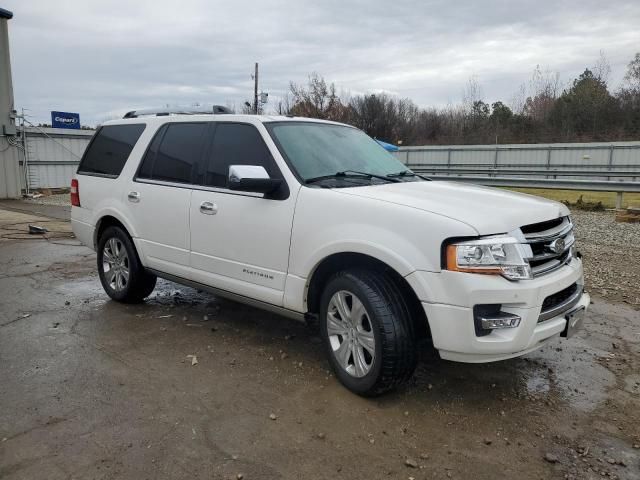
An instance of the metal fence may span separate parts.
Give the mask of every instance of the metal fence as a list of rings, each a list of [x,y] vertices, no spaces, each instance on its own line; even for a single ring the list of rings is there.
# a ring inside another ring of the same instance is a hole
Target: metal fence
[[[436,179],[445,179],[496,186],[531,187],[605,191],[618,192],[617,205],[621,205],[623,192],[640,192],[640,142],[559,144],[499,145],[401,147],[396,156],[413,170]],[[20,162],[23,180],[27,180],[30,188],[45,188],[68,187],[82,155],[94,132],[90,130],[73,130],[46,128],[26,128],[27,147],[26,176],[23,155]]]
[[[609,143],[552,144],[512,145],[439,146],[402,147],[395,155],[415,172],[424,174],[436,179],[446,179],[495,186],[530,187],[618,192],[616,206],[621,207],[623,192],[640,192],[640,142],[615,142]]]
[[[26,179],[29,189],[46,188],[60,188],[69,187],[71,179],[77,168],[81,157],[89,142],[94,132],[93,130],[79,130],[48,128],[36,128],[30,127],[25,129],[26,145],[26,161],[23,157],[20,162],[24,173],[26,167]]]

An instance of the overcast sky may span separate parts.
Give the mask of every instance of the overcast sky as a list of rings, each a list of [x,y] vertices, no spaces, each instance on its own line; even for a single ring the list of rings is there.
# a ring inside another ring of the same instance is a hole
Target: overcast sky
[[[612,67],[610,86],[615,90],[621,82],[627,64],[640,48],[640,1],[551,1],[409,1],[291,0],[231,1],[183,0],[179,2],[147,1],[125,1],[3,0],[1,6],[15,13],[9,25],[16,108],[26,107],[33,121],[50,122],[50,109],[81,113],[82,124],[95,124],[134,108],[172,104],[213,103],[242,105],[253,93],[252,73],[255,60],[260,63],[260,88],[270,94],[272,108],[291,80],[300,83],[314,70],[336,84],[338,90],[354,94],[384,91],[409,98],[421,106],[440,106],[459,102],[469,77],[476,76],[486,101],[510,100],[538,64],[559,73],[565,84],[596,62],[602,49]]]

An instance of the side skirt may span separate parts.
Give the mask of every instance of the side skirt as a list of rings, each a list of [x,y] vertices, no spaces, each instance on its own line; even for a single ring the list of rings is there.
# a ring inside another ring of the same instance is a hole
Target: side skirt
[[[241,295],[207,285],[153,269],[147,268],[147,271],[161,278],[197,289],[202,290],[227,299],[248,305],[290,318],[298,321],[305,322],[305,314],[257,300]]]

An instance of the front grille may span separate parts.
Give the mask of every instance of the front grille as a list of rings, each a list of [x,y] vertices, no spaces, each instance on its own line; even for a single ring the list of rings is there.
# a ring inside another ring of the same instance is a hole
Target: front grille
[[[575,283],[570,286],[558,292],[547,297],[544,301],[542,307],[542,311],[547,311],[561,303],[572,296],[576,292],[579,284]]]
[[[569,310],[578,303],[582,295],[583,287],[579,283],[575,283],[566,288],[545,298],[542,305],[538,322],[543,322],[559,315]]]
[[[520,228],[525,238],[525,242],[531,247],[532,255],[528,260],[534,277],[549,273],[561,267],[571,260],[571,248],[575,241],[572,222],[569,217],[560,217],[560,218],[548,221],[527,225]]]
[[[532,233],[536,233],[557,227],[561,225],[566,217],[560,217],[555,219],[543,222],[527,225],[520,228],[524,234]]]

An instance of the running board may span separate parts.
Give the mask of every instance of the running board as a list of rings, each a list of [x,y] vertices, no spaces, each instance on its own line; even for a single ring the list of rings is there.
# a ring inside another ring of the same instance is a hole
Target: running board
[[[305,314],[251,298],[207,285],[153,269],[147,268],[146,270],[161,278],[180,284],[205,291],[224,298],[284,316],[298,321],[305,322]]]

